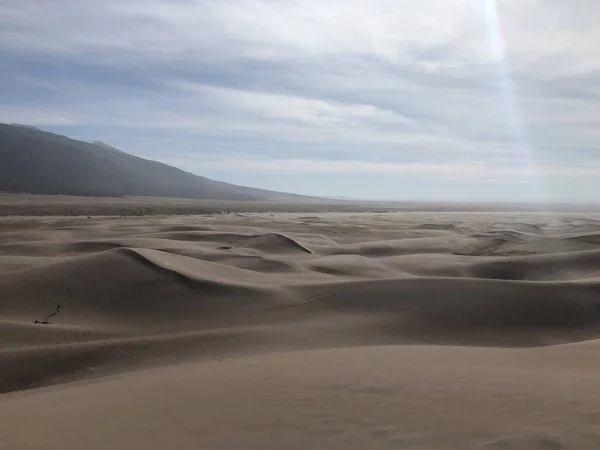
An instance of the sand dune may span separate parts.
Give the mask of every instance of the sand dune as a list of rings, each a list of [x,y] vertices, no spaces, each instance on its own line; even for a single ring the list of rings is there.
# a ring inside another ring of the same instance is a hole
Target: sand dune
[[[596,383],[600,330],[600,225],[596,216],[568,215],[445,213],[277,215],[255,214],[210,217],[96,218],[7,218],[0,226],[0,419],[0,435],[9,448],[310,448],[452,448],[521,449],[598,448],[600,398]],[[22,420],[40,433],[26,433]]]

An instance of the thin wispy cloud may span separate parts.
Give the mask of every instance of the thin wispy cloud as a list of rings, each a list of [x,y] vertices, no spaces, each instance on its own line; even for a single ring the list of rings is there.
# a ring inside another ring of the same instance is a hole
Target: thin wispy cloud
[[[371,198],[411,198],[406,179],[417,185],[428,184],[428,198],[468,200],[472,197],[511,200],[515,192],[502,186],[516,181],[542,185],[530,199],[542,192],[559,200],[590,200],[600,183],[595,167],[600,166],[598,114],[600,58],[596,57],[600,34],[595,18],[600,17],[600,4],[594,1],[540,0],[427,0],[419,2],[396,0],[233,0],[121,1],[24,0],[0,4],[0,121],[26,123],[87,140],[99,139],[141,156],[159,159],[197,173],[238,183],[318,194],[312,190],[317,185],[323,194]],[[586,180],[581,190],[560,188],[569,180]],[[404,188],[389,192],[394,183]]]
[[[175,165],[191,167],[196,169],[207,168],[218,170],[233,169],[240,172],[265,172],[295,174],[327,174],[331,173],[352,174],[391,174],[432,175],[448,180],[460,181],[465,177],[469,177],[483,181],[487,180],[500,181],[509,179],[513,182],[533,182],[530,178],[530,171],[526,168],[507,165],[472,162],[474,163],[384,163],[361,160],[328,160],[255,158],[256,159],[239,159],[234,157],[216,158],[172,157],[166,155],[161,158]],[[568,167],[552,166],[539,166],[538,170],[548,177],[563,179],[600,178],[600,165],[592,166],[577,166],[573,165]]]

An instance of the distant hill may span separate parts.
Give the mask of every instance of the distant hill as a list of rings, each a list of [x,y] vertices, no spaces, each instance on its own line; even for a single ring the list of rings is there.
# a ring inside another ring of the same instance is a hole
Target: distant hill
[[[92,196],[138,196],[233,200],[262,200],[319,201],[314,198],[234,185],[205,178],[162,163],[133,156],[99,141],[90,143],[43,131],[34,127],[15,124],[0,124],[0,191],[40,194],[58,194]]]

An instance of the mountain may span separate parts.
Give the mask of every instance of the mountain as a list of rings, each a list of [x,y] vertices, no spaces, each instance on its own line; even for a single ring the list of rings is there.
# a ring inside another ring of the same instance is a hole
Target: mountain
[[[101,141],[92,141],[91,144],[102,147],[109,150],[116,151],[121,153],[125,153],[123,151],[109,145]]]
[[[205,178],[162,163],[133,156],[99,141],[83,142],[28,126],[0,124],[0,191],[40,194],[57,194],[95,196],[140,196],[232,200],[268,200],[309,201],[318,199],[308,197],[234,185]]]

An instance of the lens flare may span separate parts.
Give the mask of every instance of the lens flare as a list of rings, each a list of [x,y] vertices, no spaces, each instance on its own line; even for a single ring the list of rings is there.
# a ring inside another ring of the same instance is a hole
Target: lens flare
[[[502,104],[502,110],[511,134],[512,144],[522,170],[525,174],[525,180],[531,189],[530,194],[539,205],[545,205],[545,209],[548,210],[549,202],[549,197],[545,188],[543,179],[537,163],[535,149],[530,145],[517,94],[506,57],[504,41],[498,9],[497,0],[484,0],[485,20],[489,50],[494,62],[495,76]]]

